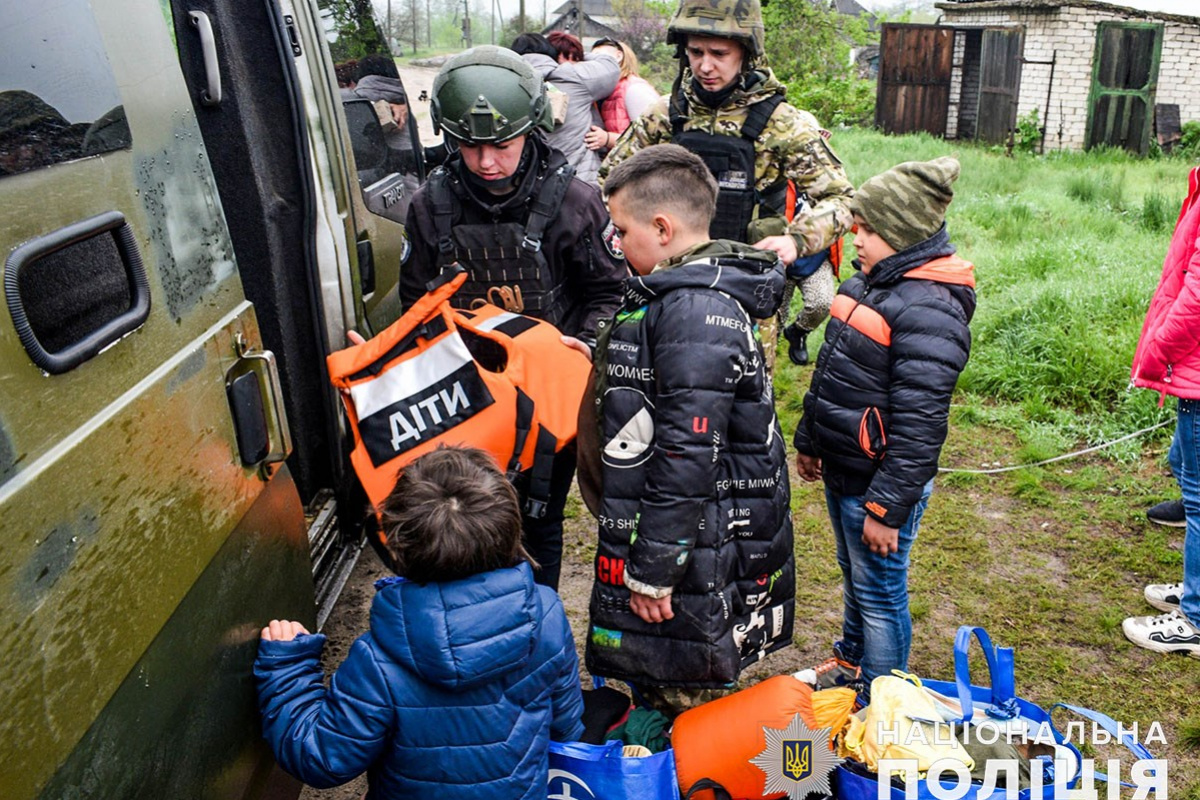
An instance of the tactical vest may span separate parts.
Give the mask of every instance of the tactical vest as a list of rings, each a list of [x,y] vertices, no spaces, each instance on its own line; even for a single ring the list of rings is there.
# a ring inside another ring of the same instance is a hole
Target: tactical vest
[[[393,488],[400,468],[441,445],[471,446],[490,453],[513,480],[529,480],[527,514],[536,517],[544,513],[554,455],[575,438],[577,416],[591,365],[584,356],[561,343],[559,331],[550,324],[485,304],[474,311],[452,309],[452,299],[469,278],[463,270],[452,270],[431,282],[427,293],[397,321],[369,341],[328,355],[327,363],[331,381],[342,393],[355,439],[351,462],[370,500],[378,509]]]
[[[574,168],[565,162],[555,169],[543,169],[533,188],[526,223],[453,223],[458,177],[442,167],[434,171],[428,182],[440,267],[444,270],[456,264],[468,271],[469,279],[450,300],[452,307],[463,309],[478,309],[488,304],[543,320],[557,326],[562,324],[571,306],[565,288],[557,282],[542,249],[543,237],[548,226],[558,214],[574,174]]]
[[[718,184],[716,211],[710,225],[710,237],[714,239],[728,239],[747,242],[747,228],[755,217],[756,208],[760,215],[784,215],[783,199],[788,183],[783,180],[760,195],[755,188],[755,168],[757,139],[761,135],[775,110],[785,99],[781,92],[751,105],[739,136],[716,134],[698,130],[683,130],[689,111],[689,101],[680,89],[670,107],[673,142],[696,154],[705,162]]]

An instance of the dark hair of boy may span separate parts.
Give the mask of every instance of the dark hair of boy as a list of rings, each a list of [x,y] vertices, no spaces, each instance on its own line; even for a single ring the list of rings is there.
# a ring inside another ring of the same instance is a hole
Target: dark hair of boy
[[[544,55],[557,61],[558,52],[545,36],[539,33],[530,33],[526,32],[518,35],[513,41],[511,49],[519,55],[536,54]]]
[[[584,55],[582,43],[575,35],[561,31],[552,31],[547,36],[547,40],[556,49],[557,53],[569,61],[575,62],[584,60]]]
[[[478,449],[441,447],[421,457],[405,468],[381,510],[383,528],[396,573],[418,583],[453,581],[531,560],[521,544],[522,521],[517,493],[488,454]]]
[[[396,79],[400,77],[395,61],[391,56],[384,54],[369,54],[358,60],[355,71],[355,80],[360,81],[364,76],[373,75]]]
[[[709,169],[698,156],[681,146],[673,144],[659,144],[642,149],[616,166],[609,175],[604,185],[605,194],[609,199],[621,192],[622,205],[636,217],[647,220],[660,211],[668,210],[689,226],[707,230],[715,210],[718,186]]]

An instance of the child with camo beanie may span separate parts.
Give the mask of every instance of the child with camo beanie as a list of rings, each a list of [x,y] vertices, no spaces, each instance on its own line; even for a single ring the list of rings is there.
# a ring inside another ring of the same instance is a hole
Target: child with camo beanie
[[[868,682],[895,669],[906,670],[911,638],[907,585],[908,556],[931,491],[947,429],[951,394],[970,353],[969,323],[975,308],[973,265],[957,257],[946,230],[945,215],[961,165],[952,157],[903,163],[865,182],[850,203],[856,225],[857,273],[839,288],[794,440],[800,477],[808,482],[823,479],[843,579],[844,631],[831,659],[807,673],[810,681],[823,687],[860,680]]]

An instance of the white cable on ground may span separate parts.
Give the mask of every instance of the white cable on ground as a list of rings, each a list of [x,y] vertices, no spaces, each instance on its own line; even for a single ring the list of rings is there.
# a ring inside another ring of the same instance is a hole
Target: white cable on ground
[[[938,467],[938,473],[996,474],[1040,466],[1077,457],[1115,445],[1122,442],[1142,435],[1175,422],[1175,418],[1173,417],[1159,423],[1123,436],[1117,439],[1073,452],[1036,462],[990,469],[971,469]]]

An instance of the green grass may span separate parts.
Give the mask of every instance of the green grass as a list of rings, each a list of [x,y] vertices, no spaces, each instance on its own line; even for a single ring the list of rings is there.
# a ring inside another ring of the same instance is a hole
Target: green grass
[[[954,154],[964,165],[947,221],[960,255],[977,265],[978,309],[972,324],[973,350],[951,410],[951,431],[940,461],[944,467],[971,469],[1027,464],[1111,439],[1173,416],[1173,402],[1161,409],[1153,392],[1127,389],[1131,359],[1186,187],[1187,162],[1135,160],[1119,152],[1008,157],[983,148],[922,136],[887,137],[871,131],[842,130],[831,141],[855,184],[899,162]],[[1172,426],[1082,458],[995,475],[948,473],[940,477],[913,552],[910,585],[914,641],[910,666],[916,674],[943,679],[952,673],[952,639],[958,624],[983,625],[1000,644],[1016,647],[1018,691],[1045,706],[1059,700],[1099,709],[1126,723],[1161,723],[1168,741],[1151,749],[1170,762],[1172,796],[1200,800],[1200,719],[1194,713],[1200,661],[1155,655],[1126,643],[1120,628],[1125,616],[1156,613],[1140,596],[1143,584],[1180,579],[1182,531],[1147,525],[1143,509],[1177,493],[1164,462]],[[793,479],[798,581],[796,641],[800,660],[822,657],[840,631],[839,577],[822,489]],[[777,408],[786,437],[794,431],[811,371],[792,366],[781,351],[776,382]],[[814,355],[821,337],[810,337]]]
[[[1047,453],[1075,443],[1096,444],[1169,417],[1152,393],[1126,391],[1132,355],[1186,186],[1187,162],[1180,160],[1137,160],[1119,151],[1006,156],[987,148],[920,135],[889,137],[872,131],[847,129],[836,132],[831,142],[855,184],[902,161],[956,155],[963,167],[948,214],[948,228],[962,256],[976,264],[979,306],[972,324],[974,341],[971,361],[960,381],[960,391],[977,417],[1013,428],[1024,445]],[[1114,451],[1118,458],[1137,458],[1141,443],[1135,441]],[[1006,407],[1020,405],[1019,415]]]

